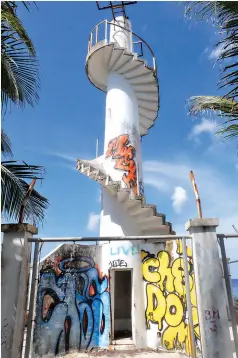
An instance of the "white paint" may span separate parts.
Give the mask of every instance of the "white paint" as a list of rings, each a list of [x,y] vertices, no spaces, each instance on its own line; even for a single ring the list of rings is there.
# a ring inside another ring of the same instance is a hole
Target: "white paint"
[[[114,72],[109,72],[108,77],[106,103],[104,154],[103,167],[107,173],[111,176],[112,180],[120,182],[121,188],[128,188],[122,178],[126,171],[115,168],[116,160],[110,156],[106,158],[110,141],[122,135],[128,135],[129,141],[124,148],[131,146],[135,148],[134,160],[137,167],[137,186],[139,190],[139,182],[143,185],[141,155],[141,141],[139,131],[139,124],[138,103],[136,95],[133,88],[123,76]],[[103,272],[107,274],[110,269],[110,287],[112,311],[112,325],[114,325],[113,311],[114,303],[114,291],[113,286],[114,274],[114,270],[127,268],[132,270],[132,338],[136,348],[143,348],[148,347],[145,314],[146,304],[144,300],[145,291],[142,274],[141,248],[151,251],[154,246],[153,244],[141,244],[137,242],[122,241],[118,242],[106,243],[101,246],[101,258],[100,267]],[[123,203],[118,201],[116,196],[111,193],[108,189],[103,187],[102,190],[102,205],[100,225],[100,236],[108,237],[112,236],[139,235],[141,234],[140,230],[127,211],[126,207]],[[122,47],[129,49],[131,45],[131,39],[126,31],[116,30],[111,26],[111,34],[110,41],[114,40]],[[121,259],[122,267],[113,267],[115,262],[120,262]],[[156,245],[156,249],[162,249],[163,245]],[[130,192],[132,198],[134,197],[132,188]],[[117,21],[123,21],[120,17]],[[118,320],[115,324],[121,324]]]
[[[101,261],[100,266],[104,273],[108,273],[108,271],[111,267],[110,281],[114,278],[113,272],[116,270],[132,269],[132,339],[137,349],[149,347],[153,344],[151,343],[153,335],[151,331],[150,336],[146,328],[145,312],[146,306],[144,282],[142,275],[142,271],[141,250],[152,252],[156,251],[157,252],[163,249],[163,244],[145,244],[135,241],[131,242],[126,241],[106,243],[101,246]],[[111,269],[112,261],[123,260],[123,265],[126,264],[126,267],[124,266]],[[113,314],[113,282],[110,282],[110,287],[112,311]],[[158,339],[155,344],[158,348]],[[113,323],[113,316],[112,317],[112,325]]]
[[[108,150],[109,142],[115,138],[117,138],[121,135],[128,135],[129,141],[125,148],[130,146],[134,147],[135,151],[133,159],[137,167],[138,175],[138,181],[142,183],[141,143],[139,129],[138,102],[134,91],[132,87],[123,76],[113,72],[108,74],[108,90],[106,98],[106,112],[105,129],[104,152],[105,157]],[[125,172],[124,170],[116,169],[114,168],[116,164],[116,160],[110,157],[105,159],[103,165],[114,181],[121,181],[121,188],[127,188],[126,184],[122,181],[122,177]]]
[[[221,268],[218,247],[216,232],[216,226],[218,226],[218,219],[197,219],[188,221],[187,228],[192,236],[193,257],[198,309],[203,354],[203,358],[232,358],[232,346],[229,331],[229,325],[227,317],[225,295]]]
[[[116,197],[111,194],[107,188],[102,187],[102,207],[100,223],[100,236],[105,237],[116,236],[139,235],[140,231],[126,210],[125,206],[120,202],[116,198]]]
[[[4,234],[4,237],[2,251],[2,278],[1,282],[2,300],[2,315],[1,319],[2,329],[2,336],[1,355],[5,358],[11,358],[20,357],[22,344],[25,318],[26,300],[28,276],[29,275],[31,244],[28,243],[28,238],[33,236],[27,232],[21,232],[15,233],[9,232]]]
[[[114,42],[120,47],[126,48],[129,52],[133,52],[132,35],[131,31],[132,31],[131,23],[128,19],[124,21],[124,17],[123,16],[119,16],[115,18],[117,19],[111,21],[115,26],[114,25],[110,25],[110,42]],[[122,29],[121,27],[123,27],[128,30],[126,30]]]

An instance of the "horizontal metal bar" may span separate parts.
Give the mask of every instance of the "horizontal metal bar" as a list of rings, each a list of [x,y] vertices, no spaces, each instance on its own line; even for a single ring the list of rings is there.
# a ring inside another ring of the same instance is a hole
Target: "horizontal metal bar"
[[[219,237],[222,238],[238,238],[238,234],[217,234],[218,239]]]
[[[38,241],[43,242],[59,242],[70,241],[74,242],[81,241],[130,241],[142,240],[140,241],[156,240],[163,241],[180,239],[185,238],[191,239],[192,237],[189,235],[164,235],[158,236],[159,235],[152,236],[154,235],[150,236],[134,236],[112,237],[66,237],[44,238],[29,238],[28,241],[30,242],[34,242]]]
[[[235,261],[231,261],[227,262],[228,264],[237,263],[238,263],[238,260],[233,260]]]

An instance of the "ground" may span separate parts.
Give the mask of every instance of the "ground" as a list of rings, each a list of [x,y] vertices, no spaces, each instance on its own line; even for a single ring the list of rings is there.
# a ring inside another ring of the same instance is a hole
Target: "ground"
[[[116,350],[110,351],[102,350],[100,351],[95,351],[88,353],[73,353],[66,355],[62,356],[62,358],[93,358],[97,357],[104,358],[108,357],[115,358],[124,358],[128,357],[139,358],[171,358],[184,358],[188,356],[179,353],[175,353],[173,352],[169,353],[165,352],[148,350],[130,350],[126,351]]]

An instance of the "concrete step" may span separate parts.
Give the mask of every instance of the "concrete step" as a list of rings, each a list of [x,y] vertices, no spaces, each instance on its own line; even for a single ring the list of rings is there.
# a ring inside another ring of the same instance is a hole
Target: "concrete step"
[[[109,347],[110,350],[119,351],[134,351],[136,348],[134,344],[132,345],[125,345],[121,344],[119,345],[110,345],[110,349]]]
[[[137,54],[128,52],[125,48],[120,47],[114,43],[108,43],[90,52],[90,55],[87,59],[86,69],[89,79],[95,86],[103,91],[107,91],[107,81],[108,73],[115,72],[123,76],[131,85],[134,90],[138,100],[139,112],[139,121],[140,135],[143,136],[147,134],[149,129],[153,126],[158,114],[159,104],[159,89],[157,77],[152,68],[148,66],[146,60],[137,57]]]

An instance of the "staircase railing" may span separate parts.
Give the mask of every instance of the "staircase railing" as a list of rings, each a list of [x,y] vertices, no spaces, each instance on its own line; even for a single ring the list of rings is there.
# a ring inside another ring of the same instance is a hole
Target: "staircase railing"
[[[115,42],[110,41],[110,25],[116,27],[120,28],[129,33],[131,46],[130,53],[134,54],[134,55],[143,59],[148,67],[152,69],[155,75],[157,76],[157,68],[155,56],[153,51],[146,41],[144,40],[138,35],[134,32],[124,27],[114,23],[115,22],[111,22],[104,20],[98,24],[94,27],[90,34],[89,38],[88,47],[88,54],[92,53],[96,48],[102,47],[108,44],[112,43],[116,46],[121,47]],[[139,53],[134,51],[133,47],[139,46]],[[127,52],[129,51],[125,49]]]

